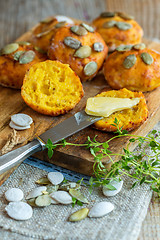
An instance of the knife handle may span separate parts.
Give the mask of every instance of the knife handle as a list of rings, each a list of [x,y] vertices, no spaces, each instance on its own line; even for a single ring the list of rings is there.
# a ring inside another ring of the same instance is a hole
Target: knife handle
[[[1,174],[12,168],[20,163],[28,157],[33,154],[44,149],[44,145],[40,140],[36,139],[31,142],[27,144],[26,145],[16,149],[1,156],[0,157],[0,174]]]

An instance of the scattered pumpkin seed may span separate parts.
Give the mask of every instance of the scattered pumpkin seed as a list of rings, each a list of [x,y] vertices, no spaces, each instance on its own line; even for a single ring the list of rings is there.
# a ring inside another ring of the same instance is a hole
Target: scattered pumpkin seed
[[[15,52],[13,56],[14,60],[18,61],[20,57],[25,51],[18,51],[16,52]]]
[[[81,45],[81,42],[78,40],[72,37],[65,37],[64,40],[64,44],[69,47],[75,49],[79,49]]]
[[[33,123],[33,119],[28,115],[23,113],[18,113],[11,116],[11,121],[15,124],[19,126],[24,127],[29,125]]]
[[[128,56],[124,59],[123,66],[127,69],[131,69],[129,68],[133,67],[136,62],[137,59],[135,55],[133,54],[132,54]]]
[[[142,53],[141,54],[141,59],[144,60],[142,61],[148,65],[151,65],[153,62],[153,57],[149,54],[150,53],[144,52]]]
[[[116,49],[118,52],[122,52],[131,50],[133,46],[134,45],[121,45],[116,48]]]
[[[42,195],[38,197],[37,197],[35,201],[35,204],[40,207],[48,206],[51,205],[51,199],[49,195]]]
[[[115,26],[117,22],[115,20],[111,20],[111,21],[104,22],[102,26],[104,28],[111,28]]]
[[[24,195],[22,190],[18,188],[12,188],[8,189],[5,193],[5,196],[6,200],[10,202],[21,201],[23,199]]]
[[[57,185],[61,183],[64,179],[64,177],[62,173],[58,172],[49,172],[47,176],[49,181],[54,185]]]
[[[59,185],[48,185],[46,190],[48,193],[49,194],[50,194],[58,190],[59,189]]]
[[[42,195],[42,191],[46,191],[47,187],[46,189],[46,186],[41,186],[36,188],[35,188],[29,192],[29,193],[26,198],[27,199],[29,199],[37,197],[41,195]]]
[[[59,189],[64,191],[68,191],[72,188],[73,189],[80,189],[81,186],[79,186],[81,185],[74,182],[69,182],[67,183],[62,183],[59,187]]]
[[[138,43],[140,44],[136,44],[132,47],[137,50],[142,50],[147,46],[143,43]]]
[[[100,16],[100,17],[105,18],[110,17],[114,17],[116,15],[115,12],[102,12]]]
[[[110,212],[114,209],[114,205],[112,203],[108,202],[98,202],[100,203],[96,203],[90,210],[88,214],[89,217],[102,217],[104,216]]]
[[[27,202],[30,206],[34,207],[38,207],[37,206],[35,203],[35,199],[37,198],[30,198],[32,199],[28,199]]]
[[[40,23],[48,23],[52,22],[54,18],[53,17],[50,17],[46,18],[40,21]]]
[[[85,65],[84,69],[84,73],[86,76],[90,76],[94,74],[97,70],[98,66],[96,62],[92,61],[90,62],[89,63]]]
[[[115,190],[111,190],[106,186],[104,184],[102,190],[104,195],[107,196],[114,196],[120,192],[122,188],[123,184],[123,180],[119,181],[118,180],[116,181],[117,180],[112,180],[110,183],[112,186],[116,188]]]
[[[80,221],[83,219],[85,219],[87,217],[89,210],[88,208],[83,208],[75,212],[69,217],[69,221],[73,222]]]
[[[134,19],[134,17],[125,13],[121,12],[117,12],[117,15],[126,20],[130,20]]]
[[[6,45],[3,49],[2,47],[1,54],[3,55],[7,54],[11,54],[12,53],[18,49],[19,45],[18,43],[13,43]]]
[[[90,56],[92,51],[91,47],[90,47],[86,45],[87,46],[83,46],[78,49],[74,54],[75,57],[78,57],[84,59],[82,58],[86,58]]]
[[[31,43],[26,41],[18,41],[20,42],[15,42],[18,43],[20,45],[31,45]]]
[[[63,27],[66,23],[66,21],[64,21],[57,23],[55,26],[55,28],[59,28]]]
[[[103,51],[104,47],[104,45],[100,42],[95,42],[93,45],[93,47],[94,51],[99,52]]]
[[[88,32],[94,32],[94,28],[91,26],[85,23],[81,23],[81,26],[85,28]]]
[[[115,24],[118,29],[122,30],[126,31],[124,30],[130,30],[128,29],[132,28],[132,24],[131,24],[124,22],[116,22],[116,24]]]
[[[72,32],[79,36],[83,36],[87,34],[88,32],[85,28],[81,26],[75,25],[76,26],[72,26],[70,29]]]
[[[54,201],[55,200],[60,203],[63,204],[67,205],[65,204],[71,204],[72,203],[72,199],[71,195],[67,192],[63,191],[55,191],[57,192],[52,192],[54,193],[50,194],[51,199],[52,197]]]
[[[35,56],[35,52],[31,50],[30,50],[26,52],[20,56],[19,61],[20,64],[26,64],[34,60]]]
[[[48,179],[47,177],[43,177],[34,182],[41,185],[47,185],[51,183]]]
[[[84,203],[89,203],[87,199],[79,190],[75,189],[70,189],[69,192],[71,196]]]

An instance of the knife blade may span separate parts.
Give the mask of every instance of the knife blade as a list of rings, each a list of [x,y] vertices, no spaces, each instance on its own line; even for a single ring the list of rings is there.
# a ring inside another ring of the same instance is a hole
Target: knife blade
[[[54,144],[65,138],[70,136],[79,131],[91,125],[97,121],[103,118],[104,117],[98,117],[87,115],[83,109],[81,112],[78,112],[72,116],[68,118],[54,127],[48,130],[32,141],[24,146],[23,146],[5,154],[1,156],[0,157],[0,174],[1,174],[15,166],[20,163],[28,157],[37,152],[40,151],[44,150],[46,148],[45,145],[46,144],[48,139],[51,139],[52,143]]]

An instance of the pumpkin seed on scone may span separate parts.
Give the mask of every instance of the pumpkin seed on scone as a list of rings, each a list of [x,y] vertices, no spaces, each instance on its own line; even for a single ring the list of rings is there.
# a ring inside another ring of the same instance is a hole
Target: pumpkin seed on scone
[[[48,60],[43,62],[33,65],[26,74],[24,80],[23,85],[21,89],[21,95],[25,102],[29,106],[34,110],[42,114],[54,116],[58,116],[58,115],[67,113],[70,110],[74,108],[76,104],[80,101],[84,94],[82,85],[79,78],[73,71],[68,64],[64,64],[60,62]]]
[[[100,34],[95,31],[93,27],[85,23],[78,24],[80,25],[66,26],[61,28],[56,32],[54,37],[51,41],[51,44],[48,50],[48,54],[49,58],[53,60],[56,59],[64,63],[68,63],[74,72],[80,77],[81,81],[85,81],[90,80],[95,76],[101,68],[108,52],[108,48]]]
[[[153,50],[146,48],[144,43],[143,43],[130,46],[126,45],[117,47],[115,52],[110,55],[104,64],[104,74],[105,78],[108,83],[113,89],[117,89],[126,88],[130,90],[137,91],[143,91],[141,92],[151,91],[156,88],[160,86],[160,54]]]
[[[47,57],[43,54],[38,51],[28,42],[15,42],[17,43],[12,43],[7,45],[1,49],[0,64],[0,85],[7,87],[19,89],[21,88],[26,71],[34,64],[38,62],[44,61]]]
[[[117,130],[115,126],[113,126],[115,118],[119,121],[119,125],[120,129],[121,127],[125,130],[130,131],[137,128],[138,127],[147,119],[148,115],[148,111],[145,98],[142,92],[133,92],[128,90],[124,88],[124,89],[117,90],[113,90],[100,93],[101,94],[96,95],[96,97],[105,97],[124,98],[131,98],[129,99],[136,98],[140,98],[140,99],[139,103],[131,108],[118,111],[113,113],[109,116],[108,117],[104,117],[103,119],[98,121],[93,125],[96,129],[109,132],[113,132]]]

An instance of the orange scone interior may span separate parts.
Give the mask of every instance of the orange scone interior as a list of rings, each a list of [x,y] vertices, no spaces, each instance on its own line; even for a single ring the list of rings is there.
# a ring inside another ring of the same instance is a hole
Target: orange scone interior
[[[127,109],[126,109],[112,113],[109,117],[106,117],[101,120],[97,121],[94,125],[95,128],[103,131],[107,131],[111,132],[112,131],[116,131],[116,127],[112,125],[116,117],[119,122],[119,127],[121,127],[126,130],[130,131],[136,128],[142,124],[147,118],[148,114],[148,110],[147,108],[146,101],[142,92],[133,92],[128,90],[124,88],[125,89],[118,90],[114,90],[103,92],[95,96],[98,97],[106,97],[125,98],[131,98],[129,99],[136,98],[140,98],[140,99],[139,103],[131,108]]]
[[[26,103],[28,105],[36,111],[46,115],[57,116],[61,114],[64,114],[75,107],[75,105],[79,102],[83,95],[83,88],[79,78],[67,64],[63,64],[57,61],[48,60],[43,62],[33,65],[27,73],[26,73],[21,91],[22,97]]]

